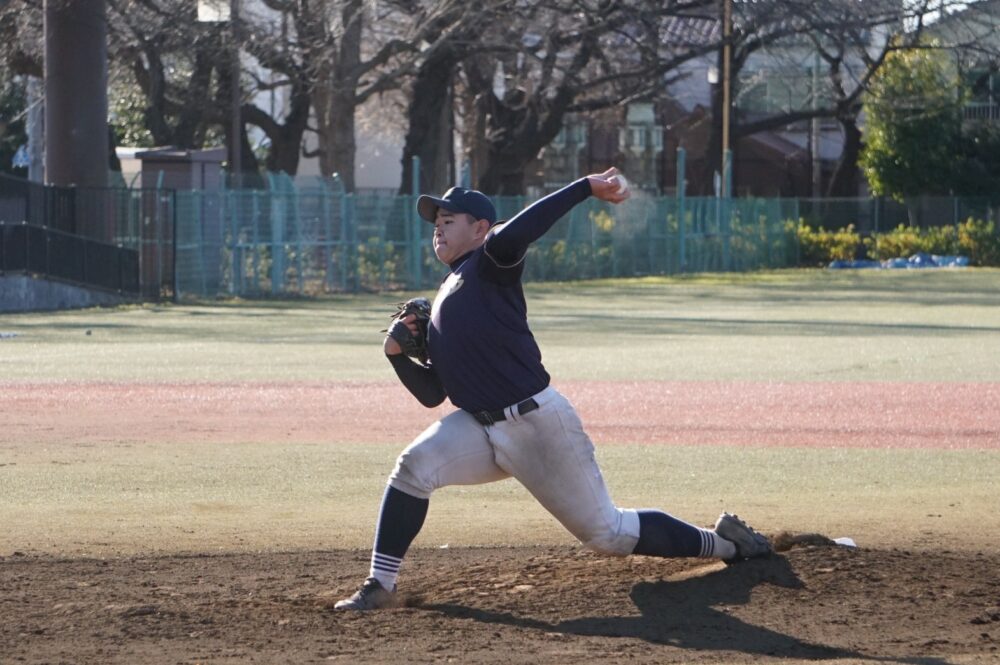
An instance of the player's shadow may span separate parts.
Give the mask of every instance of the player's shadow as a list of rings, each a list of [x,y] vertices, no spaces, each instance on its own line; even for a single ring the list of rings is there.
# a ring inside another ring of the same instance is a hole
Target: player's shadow
[[[683,649],[717,651],[722,650],[787,658],[818,659],[851,658],[861,660],[904,663],[915,665],[944,665],[946,661],[933,658],[888,658],[871,656],[847,649],[809,642],[768,628],[747,623],[721,609],[727,606],[746,604],[754,587],[764,582],[795,590],[804,586],[784,556],[775,556],[766,560],[757,560],[719,569],[713,568],[703,574],[693,571],[685,577],[675,576],[667,580],[637,583],[630,592],[630,597],[639,611],[639,616],[595,616],[552,622],[497,611],[480,609],[454,604],[423,604],[423,608],[440,612],[446,615],[480,621],[582,636],[629,637]]]

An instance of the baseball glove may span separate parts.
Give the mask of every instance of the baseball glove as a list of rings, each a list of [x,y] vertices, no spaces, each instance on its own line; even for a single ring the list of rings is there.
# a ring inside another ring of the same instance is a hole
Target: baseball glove
[[[427,329],[431,311],[431,303],[427,298],[419,297],[397,304],[397,310],[392,316],[392,323],[384,332],[398,343],[402,349],[404,354],[425,364],[427,360]],[[415,316],[414,321],[417,327],[417,334],[412,333],[403,320],[411,314]]]

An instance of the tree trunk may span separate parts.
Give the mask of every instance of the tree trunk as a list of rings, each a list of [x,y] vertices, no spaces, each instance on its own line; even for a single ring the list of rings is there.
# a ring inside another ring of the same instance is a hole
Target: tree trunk
[[[241,182],[243,182],[242,177],[248,174],[252,176],[256,179],[260,174],[259,163],[250,143],[246,125],[245,118],[241,111],[239,121],[240,140],[241,176]]]
[[[569,75],[557,85],[537,88],[529,84],[508,88],[500,99],[494,90],[495,58],[469,58],[463,64],[469,89],[476,99],[474,125],[485,125],[484,159],[477,176],[477,188],[487,194],[511,196],[525,194],[527,169],[532,165],[541,150],[551,142],[559,132],[571,103],[583,90],[580,81]],[[583,71],[597,50],[596,42],[589,37],[582,40],[568,67],[572,71]]]
[[[554,139],[562,126],[564,118],[575,91],[568,87],[561,87],[551,100],[534,97],[524,102],[519,93],[509,94],[501,101],[490,92],[485,96],[486,104],[479,107],[485,115],[488,140],[487,159],[478,181],[479,187],[484,193],[508,196],[525,195],[527,169],[537,157],[540,151]]]
[[[339,48],[328,54],[321,77],[327,79],[315,101],[317,113],[321,175],[328,176],[337,173],[348,191],[355,191],[355,113],[357,106],[357,91],[361,54],[363,14],[363,2],[359,0],[349,0],[343,4],[341,14],[342,33],[340,37]]]
[[[575,91],[565,86],[558,89],[552,99],[539,99],[537,95],[529,98],[522,90],[508,91],[503,100],[497,98],[492,89],[482,85],[484,78],[480,76],[476,110],[486,128],[485,157],[477,178],[477,188],[488,194],[516,196],[525,194],[526,171],[542,149],[551,142],[561,128],[564,116]]]
[[[518,196],[525,194],[525,170],[538,153],[552,138],[543,141],[539,129],[537,115],[528,103],[523,103],[518,93],[509,93],[500,101],[491,91],[484,98],[485,104],[480,107],[485,116],[487,140],[486,162],[479,178],[478,188],[486,193],[507,196]]]
[[[722,126],[722,114],[723,102],[722,85],[712,85],[710,123],[708,136],[702,161],[703,167],[700,173],[696,173],[689,185],[693,194],[699,196],[709,196],[714,194],[715,173],[721,174]]]
[[[844,146],[828,189],[827,196],[832,197],[857,197],[858,187],[859,170],[857,165],[862,145],[862,134],[856,123],[856,119],[854,116],[838,118],[844,134]]]
[[[453,47],[445,47],[423,63],[416,77],[408,111],[408,129],[402,155],[402,179],[399,190],[401,194],[441,193],[455,181],[454,174],[453,140],[454,120],[452,111],[454,78],[460,55]],[[420,179],[418,192],[412,192],[413,156],[420,158]]]
[[[505,152],[502,147],[493,145],[489,151],[487,164],[478,184],[479,188],[485,192],[502,196],[519,196],[525,194],[525,169],[527,161],[510,152]]]
[[[301,153],[302,141],[309,117],[310,97],[307,87],[303,81],[293,85],[289,111],[283,123],[279,123],[268,113],[252,104],[245,104],[242,110],[245,121],[260,128],[268,138],[270,147],[265,165],[269,172],[282,172],[292,175],[296,175]]]
[[[265,164],[268,171],[275,172],[279,171],[292,175],[296,175],[301,154],[300,150],[306,125],[305,119],[292,123],[290,117],[274,135],[269,135],[270,145],[270,150]]]
[[[161,146],[167,146],[174,145],[173,133],[166,119],[166,81],[162,61],[157,50],[149,46],[144,49],[145,61],[149,66],[144,65],[142,58],[137,56],[134,67],[141,80],[145,82],[145,93],[148,103],[144,113],[144,124],[152,136],[154,145]]]
[[[187,101],[181,109],[176,127],[173,131],[173,139],[170,144],[185,148],[199,148],[203,145],[206,111],[202,101],[209,98],[211,79],[213,67],[213,59],[208,52],[201,50],[196,54],[194,68],[192,74],[188,81],[185,97]]]
[[[326,177],[337,173],[348,192],[355,191],[355,174],[354,170],[356,150],[355,133],[355,106],[353,89],[338,93],[339,86],[334,89],[327,101],[325,113],[321,123],[319,133],[321,174]]]

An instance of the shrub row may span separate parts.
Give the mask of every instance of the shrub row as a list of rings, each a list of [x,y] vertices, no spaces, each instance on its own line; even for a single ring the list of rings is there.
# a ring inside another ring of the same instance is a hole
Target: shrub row
[[[789,231],[796,235],[799,246],[801,266],[827,266],[831,261],[867,258],[881,260],[902,257],[906,258],[919,253],[938,255],[962,255],[968,257],[971,265],[986,266],[1000,266],[1000,236],[993,221],[970,219],[959,224],[925,229],[902,225],[891,231],[862,237],[852,225],[834,231],[814,228],[802,221],[789,223]]]

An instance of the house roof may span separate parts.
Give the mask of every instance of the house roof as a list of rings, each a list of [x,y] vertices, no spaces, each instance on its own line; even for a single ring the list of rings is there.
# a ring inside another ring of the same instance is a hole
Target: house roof
[[[696,16],[674,16],[665,20],[660,31],[661,40],[664,44],[690,46],[703,46],[718,42],[722,35],[720,17]]]
[[[811,7],[811,19],[807,20],[795,10],[794,5],[788,6],[781,3],[738,2],[734,4],[733,23],[737,30],[742,27],[760,33],[792,35],[807,29],[811,22],[819,21],[825,17],[830,22],[840,22],[852,17],[857,20],[862,20],[864,16],[874,17],[882,7],[884,16],[893,16],[899,11],[898,0],[865,0],[864,4],[858,0],[840,0],[826,4],[819,4]],[[661,41],[666,44],[674,44],[682,46],[707,46],[722,41],[722,14],[713,12],[674,16],[665,18],[660,30]],[[980,4],[1000,5],[1000,0],[981,0]]]
[[[759,132],[748,137],[743,140],[751,141],[772,152],[785,156],[786,158],[804,155],[806,152],[801,145],[787,139],[775,132],[766,131],[764,132]]]
[[[927,34],[945,41],[947,46],[964,45],[994,57],[1000,48],[1000,0],[981,0],[975,3],[948,13],[925,28]]]

